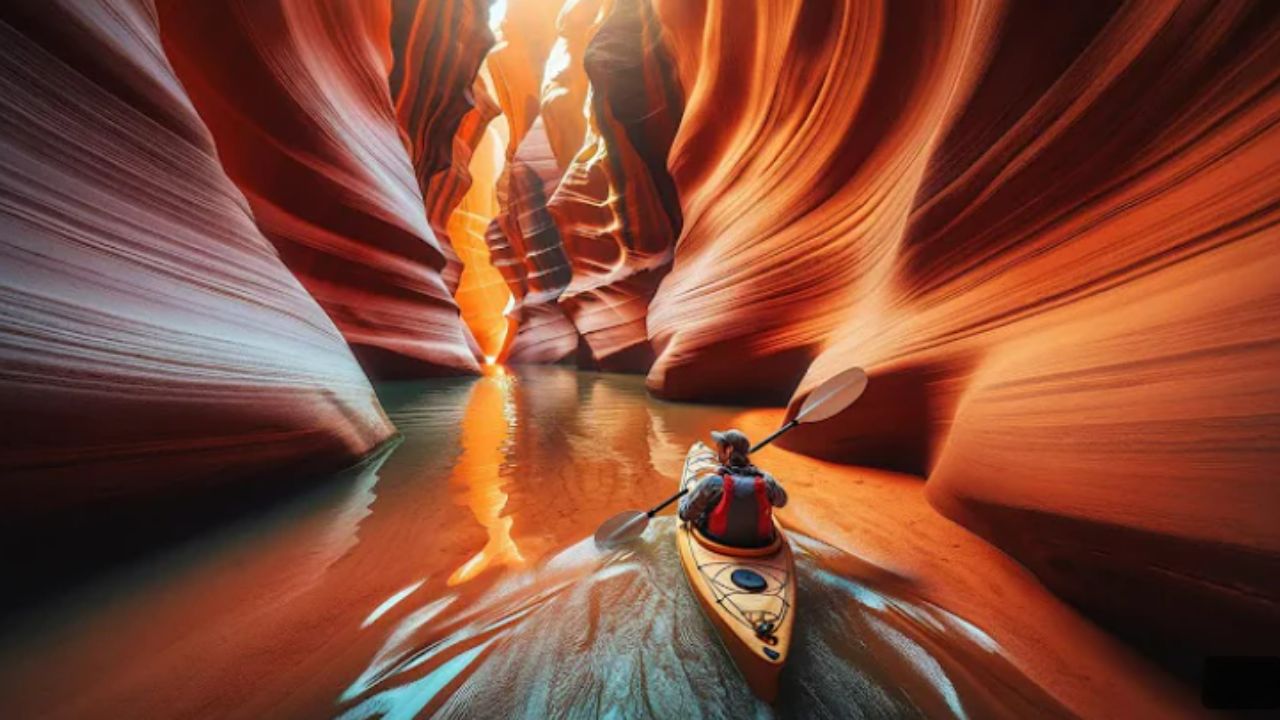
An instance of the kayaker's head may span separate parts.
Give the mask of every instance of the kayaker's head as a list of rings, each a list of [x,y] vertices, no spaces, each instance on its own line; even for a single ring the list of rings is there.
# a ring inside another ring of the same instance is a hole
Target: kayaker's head
[[[748,457],[750,448],[750,442],[746,435],[736,428],[723,431],[713,431],[711,435],[717,446],[718,457],[721,464],[730,467],[746,467],[750,465]]]

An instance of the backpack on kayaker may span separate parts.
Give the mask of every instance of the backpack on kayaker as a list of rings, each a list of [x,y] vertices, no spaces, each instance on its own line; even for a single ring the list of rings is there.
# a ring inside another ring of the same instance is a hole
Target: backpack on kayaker
[[[772,510],[764,474],[753,466],[740,467],[721,467],[719,473],[723,483],[722,493],[718,503],[706,516],[702,530],[710,538],[722,543],[738,547],[763,547],[772,542],[774,536]]]

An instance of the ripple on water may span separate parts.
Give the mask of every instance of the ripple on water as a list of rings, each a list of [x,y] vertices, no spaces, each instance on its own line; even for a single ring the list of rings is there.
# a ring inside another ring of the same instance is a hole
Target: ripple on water
[[[706,717],[1038,717],[1070,715],[1000,658],[995,642],[966,621],[906,593],[888,593],[861,580],[863,563],[816,541],[794,535],[799,585],[797,635],[776,708],[761,703],[749,692],[700,610],[679,568],[672,518],[659,518],[640,541],[623,550],[601,551],[585,539],[534,568],[512,572],[476,599],[458,604],[456,594],[430,599],[397,623],[381,628],[388,638],[365,671],[340,698],[341,718],[482,717]]]

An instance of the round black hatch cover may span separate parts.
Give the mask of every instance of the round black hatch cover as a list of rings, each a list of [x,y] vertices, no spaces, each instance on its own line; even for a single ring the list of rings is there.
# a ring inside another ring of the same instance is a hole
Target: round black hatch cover
[[[768,583],[763,576],[753,570],[740,568],[735,570],[731,573],[731,580],[738,587],[749,592],[760,592],[766,589]]]

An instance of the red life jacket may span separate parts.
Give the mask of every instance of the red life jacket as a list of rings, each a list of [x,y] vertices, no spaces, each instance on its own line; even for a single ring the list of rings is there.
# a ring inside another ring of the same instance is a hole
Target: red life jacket
[[[731,508],[743,500],[736,499],[736,483],[754,482],[751,498],[754,502],[754,518],[758,544],[764,544],[771,540],[773,535],[772,505],[769,499],[765,478],[758,475],[751,478],[742,477],[736,478],[730,473],[723,473],[721,477],[724,484],[722,493],[718,503],[707,517],[706,526],[707,532],[717,539],[725,538],[728,532]],[[740,506],[734,509],[738,512],[742,512],[746,509]]]

